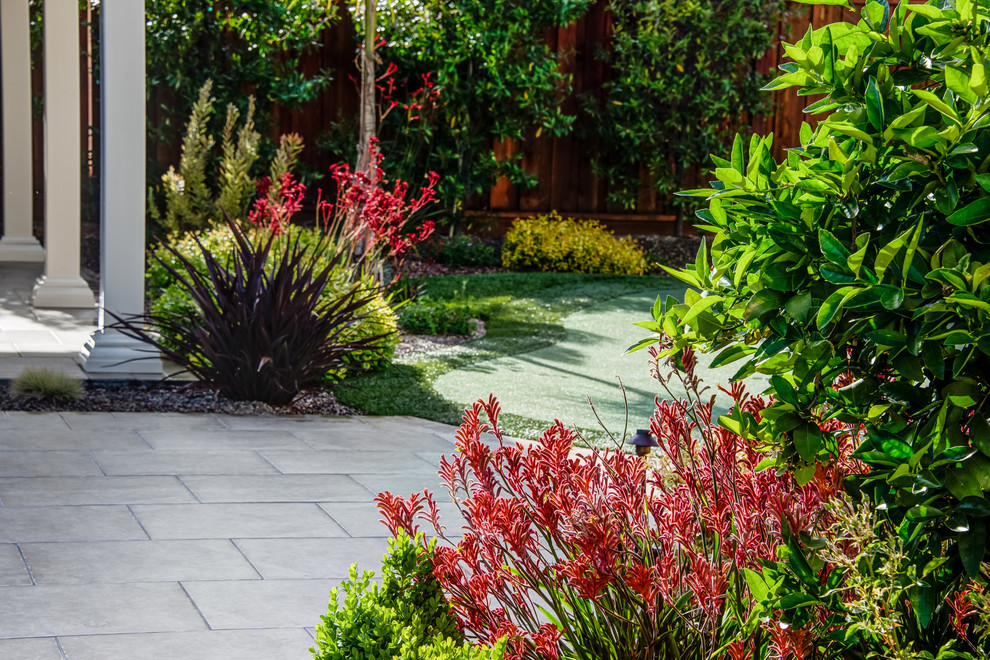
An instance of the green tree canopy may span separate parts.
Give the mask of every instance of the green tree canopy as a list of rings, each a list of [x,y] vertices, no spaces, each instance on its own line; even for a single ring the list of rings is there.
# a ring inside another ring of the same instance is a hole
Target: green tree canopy
[[[613,73],[599,98],[589,98],[586,107],[594,120],[587,125],[589,132],[600,137],[600,150],[593,156],[598,175],[609,181],[613,199],[631,208],[641,184],[640,169],[647,168],[652,185],[665,194],[697,182],[684,180],[690,169],[709,164],[708,154],[722,152],[747,119],[767,106],[767,100],[758,93],[766,78],[757,71],[756,64],[773,42],[775,29],[784,4],[781,0],[611,0],[609,8],[614,18],[613,38],[602,56],[607,58]]]
[[[381,133],[389,170],[407,181],[419,181],[431,169],[441,174],[440,200],[453,213],[469,195],[486,190],[500,174],[517,183],[533,182],[522,170],[519,157],[498,161],[492,150],[493,141],[508,138],[521,139],[530,132],[564,134],[570,130],[575,118],[561,112],[559,100],[570,92],[571,78],[559,71],[560,56],[551,51],[544,38],[545,30],[575,22],[591,5],[593,0],[398,0],[381,6],[379,20],[383,42],[378,51],[385,76],[380,82],[383,119]]]

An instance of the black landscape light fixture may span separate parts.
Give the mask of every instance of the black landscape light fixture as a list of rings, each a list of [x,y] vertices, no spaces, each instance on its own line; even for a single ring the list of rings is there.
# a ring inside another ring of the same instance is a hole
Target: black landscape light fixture
[[[636,434],[625,443],[634,446],[637,456],[644,457],[650,454],[651,448],[659,446],[658,442],[654,439],[649,430],[641,429],[637,429]]]

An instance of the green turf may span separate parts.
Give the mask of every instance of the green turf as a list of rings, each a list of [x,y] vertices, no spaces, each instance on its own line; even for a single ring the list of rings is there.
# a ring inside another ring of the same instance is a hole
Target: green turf
[[[655,291],[671,280],[658,277],[634,276],[626,277],[546,273],[506,273],[498,274],[436,277],[423,280],[421,296],[434,300],[454,300],[471,308],[474,313],[485,321],[487,334],[481,339],[435,353],[419,354],[397,362],[383,371],[349,378],[338,388],[337,394],[343,402],[369,414],[382,415],[410,415],[452,424],[459,422],[463,405],[446,399],[434,390],[433,383],[442,375],[453,370],[552,346],[566,338],[563,320],[567,315],[593,304],[636,292]],[[503,420],[507,433],[523,437],[533,437],[546,427],[546,417],[533,418],[515,414],[507,409]],[[648,316],[648,306],[640,310],[643,320]]]
[[[623,355],[624,350],[648,334],[633,323],[646,320],[656,295],[682,297],[684,287],[665,277],[614,277],[567,274],[507,274],[439,277],[425,280],[423,296],[436,300],[457,300],[486,321],[486,337],[433,354],[414,355],[382,371],[352,379],[337,393],[344,402],[373,415],[410,415],[447,423],[458,423],[463,407],[493,392],[502,402],[504,428],[512,436],[534,438],[555,419],[582,431],[587,441],[602,444],[609,436],[599,425],[595,411],[610,433],[621,435],[625,429],[627,402],[629,434],[648,425],[656,395],[668,396],[651,376],[646,351]],[[702,367],[698,372],[709,386],[727,382],[736,366],[712,370]],[[722,411],[728,406],[724,396],[717,405]],[[750,388],[759,392],[761,381]],[[618,377],[626,388],[624,398]],[[589,395],[594,403],[595,413],[588,402]]]

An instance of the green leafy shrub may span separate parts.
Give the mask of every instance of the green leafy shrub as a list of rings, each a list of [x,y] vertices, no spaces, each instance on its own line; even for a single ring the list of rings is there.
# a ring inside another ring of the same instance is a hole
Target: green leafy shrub
[[[522,167],[522,151],[496,157],[493,145],[503,139],[522,140],[529,132],[563,135],[569,133],[576,115],[563,112],[560,100],[570,92],[572,76],[560,68],[565,53],[555,53],[546,42],[545,33],[576,22],[593,3],[589,0],[400,0],[389,4],[388,20],[379,22],[383,44],[377,52],[382,61],[396,66],[383,85],[381,132],[383,150],[390,155],[389,168],[405,181],[420,181],[425,173],[433,170],[441,175],[437,198],[453,220],[461,213],[464,199],[488,189],[500,175],[518,184],[532,185],[534,180]]]
[[[972,578],[983,584],[990,508],[990,255],[986,222],[990,219],[990,91],[986,75],[990,6],[970,0],[891,6],[885,1],[869,0],[858,24],[840,23],[812,30],[785,50],[791,59],[769,90],[798,86],[802,95],[825,94],[805,110],[811,114],[829,113],[814,130],[803,126],[800,145],[779,164],[770,155],[771,138],[752,138],[748,151],[737,137],[728,159],[717,158],[713,189],[689,193],[709,199],[701,227],[715,233],[710,255],[702,248],[694,268],[674,273],[707,296],[690,290],[684,300],[655,306],[653,329],[676,338],[669,354],[693,344],[720,351],[714,364],[743,360],[737,378],[756,372],[768,374],[774,403],[743,427],[773,446],[779,467],[790,467],[802,484],[814,479],[818,465],[835,459],[848,423],[859,429],[855,456],[869,467],[849,484],[850,491],[866,493],[888,526],[877,533],[898,535],[911,572],[905,625],[896,627],[903,647],[935,655],[954,644],[953,632],[939,626],[935,608]],[[874,643],[868,632],[848,630],[847,648]],[[808,584],[805,559],[793,551],[789,565]],[[784,608],[798,627],[808,618],[808,608]]]
[[[51,401],[59,403],[74,401],[83,397],[85,393],[83,385],[79,379],[63,373],[44,368],[27,368],[16,378],[11,383],[10,390],[12,395],[19,398],[27,398]]]
[[[376,294],[351,283],[344,293],[326,296],[331,279],[338,273],[338,256],[323,265],[308,257],[308,250],[321,254],[328,246],[325,238],[305,247],[299,239],[276,246],[276,234],[269,232],[254,243],[227,217],[235,245],[225,264],[206,248],[198,245],[207,273],[173,249],[179,267],[164,265],[180,288],[184,289],[194,305],[186,313],[146,314],[131,318],[117,318],[117,327],[126,335],[148,343],[201,380],[233,400],[257,400],[275,405],[288,404],[300,390],[325,378],[327,373],[349,367],[346,356],[358,350],[372,350],[381,337],[374,335],[356,338],[347,331],[357,325]]]
[[[472,333],[476,324],[472,321],[472,312],[470,308],[455,302],[420,300],[406,305],[400,308],[398,314],[399,325],[407,332],[413,334],[453,334],[464,335]]]
[[[225,226],[189,235],[168,245],[159,245],[152,252],[147,271],[148,296],[152,315],[182,317],[195,311],[192,293],[173,276],[184,261],[190,263],[203,277],[208,273],[204,249],[215,257],[218,263],[224,266],[229,265],[238,246],[232,228]],[[368,292],[356,323],[343,331],[343,341],[371,340],[370,346],[350,352],[344,359],[347,364],[367,369],[380,367],[391,360],[398,342],[397,319],[384,292],[376,288],[371,276],[359,277],[359,285]],[[353,270],[334,260],[332,249],[324,243],[322,233],[317,229],[289,226],[286,232],[275,237],[273,250],[276,255],[296,242],[302,248],[305,260],[316,270],[329,269],[328,283],[322,294],[323,301],[329,302],[342,295],[352,286]],[[246,232],[253,242],[265,241],[265,230],[251,229]],[[346,372],[335,368],[329,375],[334,378],[342,377]],[[266,271],[270,273],[275,265],[273,261],[266,264]],[[165,340],[171,339],[166,330]]]
[[[238,128],[240,113],[233,104],[228,104],[221,142],[221,156],[215,168],[213,152],[215,140],[209,132],[209,123],[213,114],[212,81],[207,80],[201,89],[190,115],[183,140],[179,168],[170,167],[163,177],[164,211],[159,210],[156,204],[151,203],[151,216],[173,236],[204,229],[223,218],[225,212],[241,222],[246,220],[248,206],[255,195],[257,183],[251,171],[259,157],[258,149],[261,136],[254,128],[255,100],[250,97],[243,124]],[[281,136],[279,147],[271,159],[269,180],[281,183],[284,174],[292,172],[302,148],[301,138],[295,133]],[[269,198],[277,197],[278,185],[269,186]]]
[[[516,220],[507,234],[503,245],[502,265],[513,270],[535,270],[545,272],[570,272],[626,275],[643,274],[647,266],[641,248],[629,237],[617,238],[597,221],[586,221],[564,218],[554,212],[548,215]]]
[[[261,135],[269,135],[274,124],[273,110],[274,106],[293,111],[319,97],[333,78],[334,72],[323,69],[305,71],[300,64],[305,54],[321,49],[324,32],[343,15],[338,4],[324,0],[313,2],[293,0],[212,0],[208,4],[198,0],[147,0],[147,70],[151,98],[157,102],[156,116],[149,118],[149,136],[158,143],[170,143],[179,131],[196,100],[198,91],[207,80],[215,81],[214,92],[222,104],[235,103],[245,112],[247,95],[253,94],[258,102],[256,118]]]
[[[723,150],[751,116],[770,106],[758,91],[767,80],[757,65],[777,36],[768,26],[776,25],[785,5],[779,0],[610,0],[608,5],[614,24],[606,55],[612,71],[600,94],[588,94],[586,109],[590,118],[580,126],[600,138],[592,163],[599,177],[609,181],[609,197],[631,209],[642,185],[641,173],[645,168],[651,186],[664,195],[694,184],[708,162],[709,154]],[[685,200],[672,200],[681,221]]]
[[[352,565],[349,578],[331,591],[328,612],[316,627],[318,647],[309,649],[317,660],[500,660],[503,655],[503,641],[489,648],[476,647],[464,642],[464,638],[435,578],[430,553],[432,544],[421,550],[418,546],[421,542],[399,532],[389,543],[389,549],[383,560],[381,585],[373,581],[374,574],[368,570],[359,577],[356,566]]]
[[[477,267],[481,268],[499,266],[501,263],[496,246],[476,236],[465,234],[458,234],[452,237],[440,238],[434,242],[427,255],[435,259],[438,263],[455,268],[464,267]]]

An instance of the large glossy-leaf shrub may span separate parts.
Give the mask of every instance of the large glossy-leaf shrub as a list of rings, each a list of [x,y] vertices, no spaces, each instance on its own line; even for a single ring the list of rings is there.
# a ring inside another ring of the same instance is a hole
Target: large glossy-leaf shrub
[[[356,337],[348,333],[364,318],[362,310],[374,300],[377,292],[354,285],[329,300],[324,294],[335,272],[336,262],[324,263],[311,259],[298,237],[275,248],[276,233],[271,232],[252,242],[228,216],[228,223],[236,246],[226,263],[202,244],[198,246],[205,268],[205,274],[193,261],[171,246],[166,247],[178,265],[159,261],[178,286],[186,291],[194,307],[118,320],[117,327],[125,334],[146,342],[223,395],[236,400],[255,400],[277,405],[289,403],[301,389],[320,381],[330,371],[348,368],[347,356],[359,350],[375,350],[382,334]],[[325,236],[309,247],[318,254],[327,250]]]
[[[756,372],[770,375],[771,406],[741,430],[776,447],[778,460],[804,482],[838,453],[836,434],[820,430],[828,419],[861,426],[865,436],[856,454],[870,469],[849,484],[851,492],[865,492],[904,544],[914,580],[907,590],[914,623],[904,630],[927,648],[939,648],[934,609],[970,577],[981,580],[990,516],[990,267],[990,90],[986,75],[990,10],[986,3],[967,0],[896,6],[869,0],[858,24],[840,23],[813,29],[785,49],[790,59],[769,89],[798,88],[801,95],[824,94],[806,110],[822,118],[817,128],[803,127],[800,144],[779,164],[770,155],[771,136],[736,140],[727,158],[717,158],[712,189],[690,193],[709,199],[701,227],[714,234],[710,255],[703,249],[694,267],[675,274],[700,291],[656,307],[650,328],[676,338],[671,354],[695,344],[718,352],[714,364],[740,363],[738,378]]]

